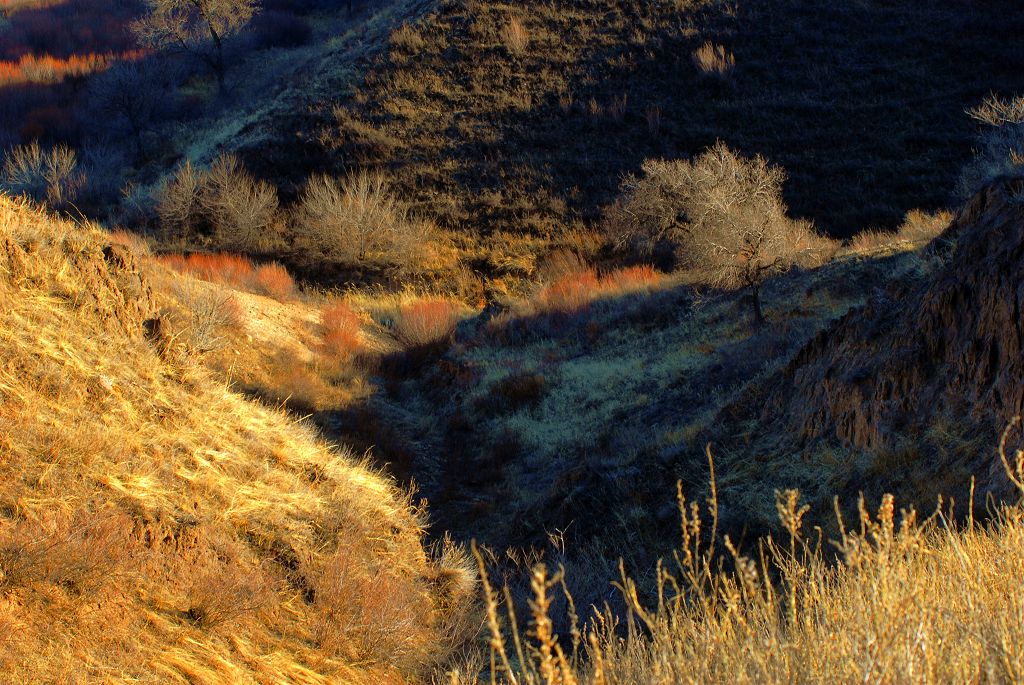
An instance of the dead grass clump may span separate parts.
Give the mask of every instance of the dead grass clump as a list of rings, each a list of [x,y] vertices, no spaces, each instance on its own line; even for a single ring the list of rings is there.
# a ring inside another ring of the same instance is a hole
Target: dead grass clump
[[[150,245],[143,237],[136,233],[126,230],[119,229],[111,232],[109,238],[112,244],[122,245],[130,249],[135,256],[140,257],[147,257],[151,255]]]
[[[532,574],[529,623],[520,622],[509,602],[504,603],[484,575],[493,683],[636,685],[667,685],[683,682],[720,683],[939,683],[984,681],[994,673],[1009,681],[1018,681],[1024,661],[1024,599],[1016,590],[1017,574],[1024,565],[1024,511],[1018,506],[1002,507],[991,524],[955,523],[950,510],[941,505],[925,522],[912,510],[897,510],[894,498],[887,494],[873,513],[861,498],[856,521],[849,527],[840,518],[834,547],[824,544],[820,530],[806,531],[803,521],[808,511],[796,490],[775,493],[780,534],[763,540],[749,556],[728,536],[718,540],[718,506],[714,485],[706,508],[679,495],[681,545],[672,564],[657,564],[654,591],[647,593],[624,572],[616,584],[629,611],[625,627],[607,607],[581,626],[561,572],[551,577],[541,565]],[[566,597],[568,635],[554,635],[553,598]]]
[[[942,210],[931,213],[915,209],[907,213],[897,232],[898,238],[916,246],[921,246],[931,241],[945,230],[952,221],[952,214],[948,211]]]
[[[426,43],[421,34],[411,24],[403,24],[392,32],[389,39],[390,45],[394,48],[408,55],[415,55],[425,47]]]
[[[722,45],[707,41],[692,53],[692,62],[703,74],[720,78],[728,75],[735,66],[735,56]]]
[[[1019,175],[1024,163],[1024,96],[1006,100],[992,95],[975,108],[967,112],[985,127],[978,135],[975,158],[962,169],[957,189],[959,195],[966,198],[981,189],[984,185],[1001,176]]]
[[[169,284],[153,297],[147,278],[101,228],[52,220],[20,201],[0,196],[0,307],[0,624],[15,635],[0,634],[0,668],[25,682],[341,682],[363,685],[420,678],[433,661],[427,653],[458,620],[438,613],[459,606],[432,581],[441,574],[422,545],[422,522],[407,496],[344,449],[331,449],[294,417],[244,398],[192,360],[159,355],[144,332],[157,313],[156,304],[178,299]],[[313,644],[311,628],[329,621],[333,594],[327,589],[317,599],[304,591],[327,586],[319,571],[336,559],[344,559],[346,578],[333,583],[339,597],[358,607],[353,631],[336,632],[330,653]],[[182,277],[197,293],[218,292],[217,286]]]
[[[511,54],[518,55],[522,55],[527,51],[530,41],[530,34],[522,22],[518,17],[512,17],[505,26],[502,32],[502,38],[504,44]]]
[[[288,300],[295,293],[295,282],[285,267],[276,262],[264,264],[256,268],[252,278],[255,290],[260,293],[280,301]]]
[[[928,213],[921,210],[910,210],[896,232],[872,229],[862,231],[849,240],[843,253],[864,256],[870,256],[917,249],[923,247],[945,230],[953,218],[947,210]]]
[[[419,299],[400,307],[394,325],[394,335],[404,345],[410,348],[414,348],[430,346],[450,340],[463,314],[462,308],[458,303],[440,298]]]

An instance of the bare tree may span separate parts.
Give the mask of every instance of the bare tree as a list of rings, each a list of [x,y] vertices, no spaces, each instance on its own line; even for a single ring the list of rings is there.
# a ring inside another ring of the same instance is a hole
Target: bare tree
[[[628,245],[647,253],[652,252],[658,243],[668,241],[675,245],[681,264],[699,275],[704,282],[718,287],[745,288],[750,291],[754,320],[758,325],[764,322],[759,290],[766,279],[798,263],[821,262],[834,247],[832,242],[817,235],[807,223],[789,219],[781,194],[785,172],[759,156],[751,159],[738,156],[719,142],[692,161],[647,160],[642,166],[643,176],[629,176],[622,183],[620,200],[606,212],[605,225],[611,236],[621,246]]]
[[[197,57],[214,72],[221,92],[225,90],[226,67],[225,42],[235,35],[249,22],[259,9],[258,0],[147,0],[148,12],[133,26],[142,43],[158,48],[175,48]]]
[[[97,120],[97,126],[106,132],[126,134],[132,142],[136,162],[142,158],[147,138],[159,124],[170,107],[176,82],[173,72],[164,60],[156,60],[150,63],[128,61],[116,63],[104,72],[90,80],[88,96],[88,113]]]

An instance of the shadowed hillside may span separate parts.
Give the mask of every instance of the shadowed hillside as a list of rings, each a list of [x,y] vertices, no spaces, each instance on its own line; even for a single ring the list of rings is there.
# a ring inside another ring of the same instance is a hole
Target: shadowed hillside
[[[992,91],[1010,92],[1021,87],[1022,55],[1013,37],[1024,21],[1011,3],[968,4],[957,0],[908,4],[779,0],[756,3],[622,3],[604,0],[544,2],[523,11],[518,5],[490,0],[447,0],[428,16],[392,34],[388,52],[374,61],[355,94],[320,102],[321,115],[332,119],[322,131],[323,164],[338,171],[357,166],[380,166],[391,172],[404,190],[445,226],[484,236],[504,231],[552,237],[579,218],[592,220],[600,206],[611,201],[621,174],[636,170],[643,158],[691,156],[719,139],[748,155],[759,153],[788,170],[787,199],[795,214],[813,219],[825,231],[843,238],[870,226],[894,227],[908,209],[947,206],[960,168],[969,158],[975,127],[963,111]],[[700,52],[705,43],[722,47],[722,65]]]

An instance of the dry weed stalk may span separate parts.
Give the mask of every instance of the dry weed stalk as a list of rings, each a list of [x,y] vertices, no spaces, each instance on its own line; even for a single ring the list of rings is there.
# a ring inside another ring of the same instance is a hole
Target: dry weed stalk
[[[939,683],[996,680],[1018,683],[1024,675],[1024,601],[1015,585],[1024,566],[1024,513],[1019,506],[1005,506],[988,526],[976,525],[971,507],[968,521],[958,525],[940,500],[935,513],[922,522],[913,509],[897,512],[895,499],[887,494],[873,513],[861,496],[857,509],[858,527],[848,531],[836,501],[839,538],[833,543],[838,557],[826,554],[820,530],[807,537],[803,522],[808,509],[795,489],[776,493],[776,503],[785,542],[770,537],[758,544],[755,557],[745,556],[727,535],[722,539],[728,564],[714,551],[717,521],[717,495],[712,474],[707,523],[698,504],[689,502],[678,489],[681,541],[673,571],[658,563],[655,588],[645,590],[622,570],[618,585],[630,613],[624,634],[608,610],[596,612],[587,623],[585,659],[563,659],[562,643],[551,632],[550,604],[545,597],[554,581],[538,568],[532,573],[532,642],[512,659],[501,631],[506,629],[517,647],[522,642],[509,601],[507,622],[501,625],[498,598],[484,577],[494,660],[504,665],[491,671],[492,683],[543,685],[584,682],[599,685],[702,683]],[[1008,435],[1021,422],[1016,418],[1006,429],[998,451],[1012,484],[1024,495],[1024,449],[1007,454]]]

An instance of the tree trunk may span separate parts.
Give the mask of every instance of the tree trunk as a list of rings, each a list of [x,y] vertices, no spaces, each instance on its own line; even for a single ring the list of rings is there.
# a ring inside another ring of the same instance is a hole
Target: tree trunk
[[[208,28],[214,44],[215,53],[212,59],[212,64],[217,78],[219,94],[223,95],[226,91],[226,85],[225,72],[226,70],[223,43],[222,39],[215,29],[212,23],[208,23]]]
[[[751,285],[751,298],[754,317],[754,326],[760,328],[765,322],[765,318],[763,314],[759,290],[759,286],[755,285]]]

